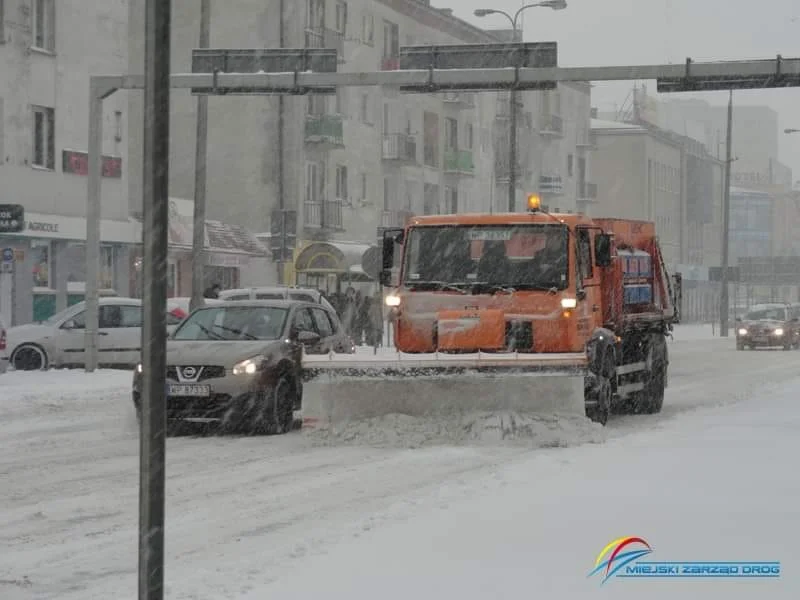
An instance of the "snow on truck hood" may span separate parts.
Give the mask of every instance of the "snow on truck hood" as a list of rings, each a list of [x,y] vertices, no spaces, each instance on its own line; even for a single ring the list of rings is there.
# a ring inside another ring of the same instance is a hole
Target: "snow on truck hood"
[[[283,344],[281,340],[239,341],[189,341],[169,340],[167,344],[167,364],[172,365],[220,365],[231,367],[238,362],[259,354],[270,354],[280,350]]]

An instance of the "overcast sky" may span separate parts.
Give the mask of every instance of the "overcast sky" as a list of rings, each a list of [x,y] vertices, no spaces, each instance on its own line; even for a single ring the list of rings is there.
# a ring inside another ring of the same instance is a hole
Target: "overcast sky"
[[[557,41],[560,66],[578,66],[683,63],[688,56],[696,61],[774,58],[778,53],[787,58],[800,57],[800,0],[568,0],[568,9],[561,11],[539,8],[526,9],[524,21],[525,41]],[[788,88],[784,90],[744,91],[735,93],[735,101],[742,104],[767,105],[778,111],[780,129],[791,127],[800,129],[800,88]],[[509,21],[499,14],[477,19],[472,13],[477,7],[501,9],[513,14],[524,2],[518,0],[435,0],[431,4],[440,7],[452,7],[457,16],[485,28],[509,28]],[[634,82],[597,84],[593,91],[593,105],[603,110],[613,109],[615,102],[621,105]],[[786,135],[781,134],[781,161],[793,168],[793,179],[800,180],[800,134]],[[727,92],[710,92],[702,94],[710,103],[727,103]],[[655,82],[648,85],[648,92],[655,94]]]

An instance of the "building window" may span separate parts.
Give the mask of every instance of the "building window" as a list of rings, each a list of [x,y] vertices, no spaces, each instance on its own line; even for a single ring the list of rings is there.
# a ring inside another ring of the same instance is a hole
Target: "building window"
[[[367,45],[372,46],[374,45],[374,18],[372,14],[362,14],[362,42]]]
[[[33,106],[33,118],[34,122],[33,133],[33,150],[32,165],[53,170],[55,167],[55,152],[54,109],[45,107]]]
[[[368,177],[366,173],[361,173],[361,200],[366,200],[368,196]]]
[[[425,112],[423,118],[424,154],[424,165],[431,167],[438,167],[439,149],[439,128],[438,117],[435,113]]]
[[[453,187],[445,187],[445,210],[447,214],[458,214],[458,192],[457,188]]]
[[[335,103],[335,112],[339,115],[346,116],[346,88],[342,87],[336,88]]]
[[[399,29],[398,25],[389,21],[384,21],[383,32],[383,58],[386,59],[399,57]]]
[[[371,117],[369,109],[369,94],[365,91],[361,96],[360,116],[362,123],[371,124]]]
[[[348,177],[347,166],[342,165],[338,165],[336,169],[336,199],[344,201],[348,199]]]
[[[55,52],[55,0],[34,0],[34,47],[51,52]]]
[[[51,288],[51,245],[50,241],[36,240],[32,242],[33,270],[32,276],[33,278],[33,287],[44,288]]]
[[[469,122],[466,126],[466,149],[471,150],[473,149],[474,141],[474,132],[473,125]]]
[[[450,118],[445,118],[445,149],[452,151],[458,150],[459,147],[458,142],[458,123],[456,119]]]
[[[4,6],[5,0],[0,0],[0,44],[5,43],[4,32]]]
[[[568,154],[567,159],[567,168],[568,176],[571,177],[573,176],[573,156],[572,154]]]
[[[114,289],[114,250],[113,246],[101,246],[100,251],[100,271],[98,279],[98,285],[99,289]]]
[[[347,33],[348,9],[347,3],[339,0],[336,4],[335,17],[336,31],[344,37]]]

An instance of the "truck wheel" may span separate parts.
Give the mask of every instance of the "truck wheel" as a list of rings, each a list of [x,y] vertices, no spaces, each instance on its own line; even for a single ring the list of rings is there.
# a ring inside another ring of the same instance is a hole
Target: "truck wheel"
[[[650,364],[650,374],[645,383],[644,389],[637,395],[636,404],[636,412],[640,414],[656,414],[662,410],[665,391],[668,360],[668,352],[666,344],[663,339],[658,336],[653,336],[648,357]]]

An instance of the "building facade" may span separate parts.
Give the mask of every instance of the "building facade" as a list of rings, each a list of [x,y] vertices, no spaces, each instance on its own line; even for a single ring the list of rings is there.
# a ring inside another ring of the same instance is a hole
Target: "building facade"
[[[24,232],[0,238],[2,248],[13,248],[16,256],[10,306],[0,307],[7,322],[18,324],[49,317],[55,310],[82,299],[85,282],[86,197],[89,73],[124,73],[127,69],[127,2],[91,3],[78,0],[3,0],[0,15],[0,204],[21,204],[27,213]],[[121,94],[105,102],[104,117],[100,287],[127,294],[128,252],[134,237],[134,226],[128,220],[126,99]],[[0,297],[8,298],[7,289]]]
[[[594,119],[592,123],[592,136],[595,147],[592,159],[597,193],[595,202],[590,203],[586,212],[592,216],[640,219],[654,222],[666,264],[670,272],[681,272],[684,281],[683,316],[688,320],[710,318],[718,301],[718,286],[709,279],[709,267],[720,265],[721,247],[721,224],[724,168],[722,163],[706,152],[705,147],[697,141],[659,128],[644,122],[637,124]]]
[[[298,210],[297,236],[300,248],[313,242],[330,257],[351,256],[353,248],[374,245],[378,227],[402,226],[412,214],[507,210],[509,94],[495,93],[404,94],[392,89],[348,87],[330,96],[270,97],[211,97],[209,101],[208,171],[207,192],[209,217],[269,232],[271,211],[279,207]],[[336,48],[340,55],[339,71],[391,70],[399,68],[399,49],[402,45],[495,42],[502,36],[475,27],[422,0],[242,0],[233,12],[224,2],[211,2],[211,47]],[[590,194],[588,179],[589,85],[575,84],[550,92],[520,93],[517,205],[521,208],[526,192],[540,192],[551,209],[575,210],[579,200]],[[186,91],[175,91],[172,103],[171,196],[193,198],[196,101]],[[172,72],[191,71],[191,49],[198,45],[199,3],[181,3],[174,5]],[[128,190],[133,204],[142,194],[139,173],[141,98],[130,95],[132,172]],[[143,13],[138,5],[131,10],[130,72],[141,72]],[[361,270],[357,256],[346,264],[320,266],[315,276],[313,264],[303,264],[303,270],[319,285],[329,278]],[[283,276],[293,283],[298,274],[289,269]]]

